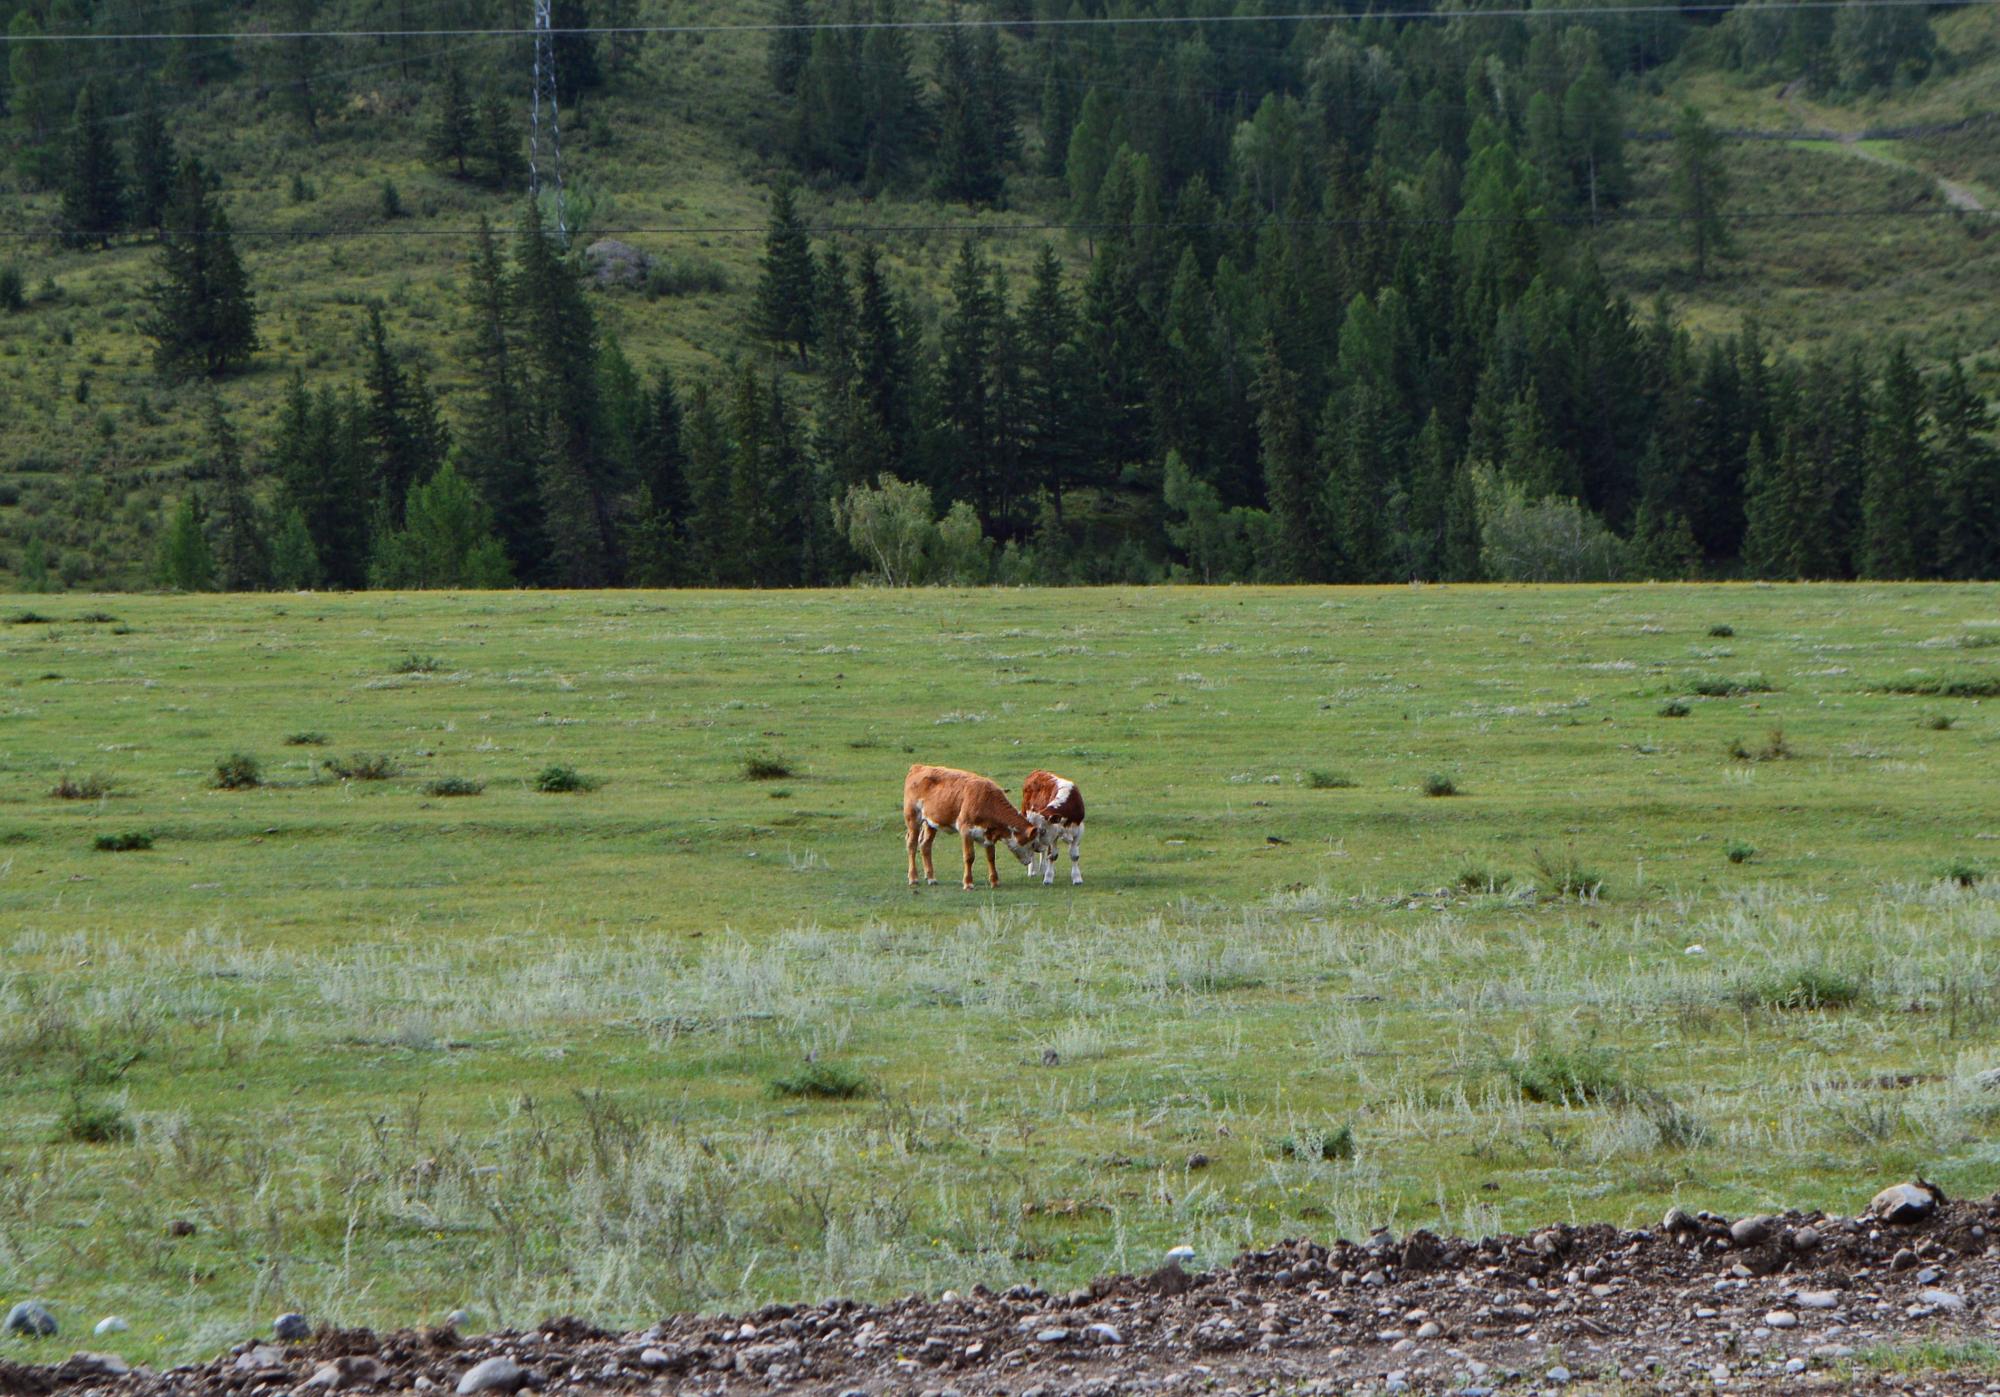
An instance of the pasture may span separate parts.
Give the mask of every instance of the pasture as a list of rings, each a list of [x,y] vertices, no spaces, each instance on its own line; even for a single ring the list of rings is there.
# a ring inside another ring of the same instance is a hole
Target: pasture
[[[339,1324],[425,1323],[463,1305],[483,1327],[564,1312],[640,1324],[666,1310],[1035,1280],[1069,1286],[1189,1242],[1209,1262],[1287,1236],[1655,1218],[1664,1207],[1860,1206],[1879,1184],[1920,1169],[1954,1195],[1996,1187],[2000,1048],[2000,586],[1646,587],[12,598],[0,614],[0,1277],[57,1309],[62,1338],[0,1343],[6,1357],[65,1354],[100,1314],[127,1315],[132,1360],[204,1355],[291,1307]],[[1041,887],[1003,856],[999,891],[905,887],[900,783],[914,760],[969,766],[1017,792],[1037,764],[1078,780],[1090,804],[1083,887]],[[253,756],[260,784],[217,789],[218,761]]]

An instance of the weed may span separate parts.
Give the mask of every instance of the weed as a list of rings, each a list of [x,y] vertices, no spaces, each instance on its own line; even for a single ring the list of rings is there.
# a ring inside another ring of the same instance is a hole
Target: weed
[[[25,610],[12,613],[6,618],[9,624],[20,625],[43,624],[54,624],[54,618],[29,610]]]
[[[1541,1042],[1526,1055],[1505,1059],[1500,1067],[1528,1101],[1569,1106],[1595,1102],[1614,1103],[1631,1098],[1632,1087],[1618,1066],[1617,1055],[1608,1049],[1591,1044],[1564,1046]]]
[[[1875,1345],[1859,1350],[1851,1360],[1856,1366],[1874,1371],[1911,1374],[1926,1373],[1947,1373],[1964,1377],[2000,1374],[2000,1347],[1990,1341],[1976,1338],[1957,1338],[1937,1335],[1906,1343]]]
[[[1865,987],[1860,978],[1821,963],[1810,963],[1766,976],[1743,985],[1735,994],[1738,1005],[1744,1009],[1811,1010],[1853,1007],[1865,997]]]
[[[789,760],[776,754],[754,754],[744,759],[742,766],[744,779],[754,781],[792,778],[797,774]]]
[[[1724,623],[1710,626],[1708,630],[1708,635],[1717,638],[1726,638],[1733,637],[1735,633],[1732,625]]]
[[[428,782],[422,788],[425,795],[439,798],[476,796],[483,792],[485,782],[476,779],[460,777],[441,777]]]
[[[101,852],[125,852],[150,850],[155,842],[153,836],[145,833],[130,832],[119,834],[98,834],[93,841],[94,849]]]
[[[257,787],[262,784],[261,765],[256,756],[240,753],[232,753],[216,763],[211,783],[214,788],[225,790],[239,790]]]
[[[324,767],[342,780],[363,781],[386,780],[401,773],[401,767],[387,754],[355,754],[343,759],[332,759],[324,762]]]
[[[1356,781],[1346,774],[1322,770],[1314,770],[1306,773],[1305,784],[1312,789],[1343,789],[1352,788],[1357,785]]]
[[[1601,893],[1605,881],[1599,874],[1585,866],[1572,849],[1553,854],[1537,848],[1532,856],[1532,867],[1540,887],[1559,896],[1574,896],[1581,900],[1595,900]]]
[[[1506,892],[1513,880],[1510,874],[1479,865],[1465,865],[1456,876],[1456,885],[1462,890],[1475,893],[1495,894]]]
[[[1773,692],[1773,686],[1763,675],[1755,673],[1730,677],[1710,675],[1693,677],[1684,687],[1687,691],[1702,697],[1736,697],[1754,694]]]
[[[93,610],[82,613],[75,618],[79,623],[94,624],[112,624],[117,623],[119,618],[107,612],[100,610]]]
[[[412,652],[396,663],[392,668],[392,673],[403,674],[428,674],[438,672],[443,666],[442,660],[437,656]]]
[[[1685,701],[1678,699],[1672,699],[1662,705],[1658,712],[1659,716],[1666,718],[1679,718],[1688,716],[1691,711],[1690,707]]]
[[[1876,685],[1873,691],[1878,693],[1930,697],[1965,698],[1985,698],[2000,697],[2000,675],[1973,674],[1956,676],[1910,676]]]
[[[1968,860],[1960,859],[1951,862],[1940,868],[1937,875],[1939,880],[1954,884],[1962,888],[1972,888],[1984,880],[1986,876],[1985,868]]]
[[[1767,735],[1764,745],[1755,749],[1749,747],[1740,739],[1732,739],[1725,753],[1733,760],[1748,762],[1766,762],[1790,759],[1793,754],[1782,728],[1773,728]]]
[[[842,1064],[813,1059],[807,1061],[792,1073],[772,1079],[769,1084],[772,1094],[777,1096],[828,1099],[851,1099],[861,1095],[870,1088],[867,1079],[859,1072]]]
[[[1951,715],[1939,713],[1926,716],[1922,721],[1922,725],[1925,729],[1933,731],[1947,731],[1953,727],[1955,720]]]
[[[48,793],[52,798],[67,800],[98,800],[109,796],[113,789],[112,783],[105,777],[98,775],[80,777],[64,774]]]
[[[584,776],[568,765],[557,764],[546,767],[535,777],[534,784],[537,791],[544,793],[569,793],[594,791],[601,783],[595,778]]]
[[[1757,850],[1755,846],[1745,841],[1733,840],[1724,848],[1725,856],[1730,863],[1738,865],[1746,863],[1756,856]]]
[[[1344,1124],[1328,1130],[1306,1129],[1278,1140],[1277,1147],[1280,1153],[1289,1158],[1301,1158],[1328,1161],[1352,1161],[1356,1154],[1356,1143],[1351,1124]]]
[[[1699,1148],[1710,1141],[1712,1133],[1706,1125],[1688,1109],[1664,1094],[1652,1093],[1640,1104],[1640,1112],[1657,1132],[1660,1146],[1665,1149],[1684,1150]]]
[[[1458,795],[1458,789],[1453,779],[1444,773],[1434,772],[1426,777],[1421,788],[1427,797],[1448,797]]]
[[[289,734],[283,739],[284,744],[290,746],[325,746],[330,740],[329,735],[319,731],[303,731]]]
[[[58,1143],[69,1142],[96,1144],[124,1143],[132,1139],[135,1133],[132,1123],[122,1108],[114,1103],[89,1096],[78,1090],[72,1090],[58,1119],[56,1139]]]

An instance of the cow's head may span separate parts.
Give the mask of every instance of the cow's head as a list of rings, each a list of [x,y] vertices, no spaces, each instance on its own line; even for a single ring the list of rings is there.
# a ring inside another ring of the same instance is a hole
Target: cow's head
[[[1039,810],[1027,813],[1026,818],[1031,828],[1030,844],[1034,850],[1043,850],[1053,848],[1054,842],[1049,830],[1049,820],[1047,815]]]
[[[995,833],[1001,834],[1004,844],[1024,867],[1034,868],[1034,860],[1040,849],[1041,839],[1041,827],[1036,816],[1030,816],[1021,825],[1004,827]]]

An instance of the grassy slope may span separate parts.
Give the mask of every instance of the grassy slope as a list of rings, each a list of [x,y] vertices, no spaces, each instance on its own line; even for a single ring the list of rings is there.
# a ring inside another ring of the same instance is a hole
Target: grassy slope
[[[204,1351],[292,1304],[338,1322],[406,1323],[469,1302],[490,1322],[567,1309],[635,1321],[668,1306],[1038,1277],[1068,1283],[1191,1240],[1208,1256],[1289,1234],[1655,1216],[1663,1206],[1859,1205],[1879,1180],[1919,1168],[1956,1194],[1994,1187],[1990,1100],[1970,1080],[1994,1061],[1996,891],[1935,882],[1947,862],[1995,863],[1993,704],[1871,692],[1914,669],[1995,681],[1997,587],[1778,587],[141,598],[24,600],[57,621],[0,630],[0,1077],[10,1128],[0,1134],[0,1266],[76,1326],[114,1309],[134,1319],[134,1356]],[[916,758],[984,768],[1012,785],[1037,763],[1078,778],[1092,803],[1082,889],[1033,887],[1006,861],[999,891],[905,890],[897,788]],[[1581,1108],[1524,1102],[1499,1064],[1536,1044],[1609,1053],[1631,1095]],[[1535,856],[1572,857],[1607,881],[1599,903],[1439,892],[1472,867],[1547,887]],[[1844,1011],[1778,1012],[1739,997],[1805,967],[1854,983],[1862,999]],[[773,1097],[806,1055],[862,1074],[870,1091],[851,1103]],[[71,1100],[122,1107],[138,1131],[129,1145],[60,1141]],[[234,748],[262,756],[271,785],[233,794],[205,787],[212,762]],[[316,758],[384,752],[404,773],[380,784],[325,779]],[[1658,709],[1704,677],[1754,674],[1773,691]],[[526,778],[555,761],[606,781],[590,795],[537,795]],[[1281,1147],[1350,1122],[1355,1161],[1306,1159]],[[59,803],[45,794],[63,772],[109,776],[109,799]],[[483,796],[428,799],[419,784],[442,774],[485,779]],[[150,853],[94,854],[94,835],[151,831]],[[777,753],[796,777],[746,782],[743,758]],[[1731,760],[1777,727],[1788,759]],[[1419,793],[1433,770],[1456,778],[1457,798]],[[397,673],[413,651],[442,662],[432,675]],[[327,733],[325,750],[281,745],[302,729]]]
[[[227,384],[225,398],[252,441],[268,430],[291,370],[351,381],[366,304],[384,303],[393,336],[427,364],[447,397],[462,384],[457,345],[466,239],[432,234],[468,228],[482,215],[507,228],[517,212],[513,199],[458,184],[427,168],[420,155],[426,115],[370,50],[351,55],[350,94],[314,148],[244,80],[196,101],[177,121],[181,139],[220,168],[262,308],[265,348],[252,372]],[[138,583],[162,492],[173,493],[199,434],[199,392],[157,383],[138,326],[153,255],[139,244],[85,256],[33,241],[9,246],[33,288],[57,288],[0,329],[0,481],[18,489],[20,504],[0,507],[0,573],[32,527],[70,558],[73,579]],[[1809,349],[1846,334],[1909,333],[1926,355],[1976,355],[1992,343],[1995,260],[1989,229],[1949,218],[1746,225],[1735,260],[1707,285],[1687,285],[1670,223],[1639,223],[1601,235],[1615,283],[1641,301],[1664,293],[1689,325],[1728,331],[1754,313],[1776,344]],[[779,126],[766,94],[761,38],[653,39],[624,88],[591,98],[570,131],[569,164],[597,198],[596,225],[760,228]],[[1633,125],[1664,128],[1680,100],[1696,100],[1722,123],[1780,129],[1804,121],[1837,129],[1951,118],[1984,107],[1997,72],[1992,14],[1968,11],[1940,21],[1951,69],[1921,88],[1856,107],[1785,103],[1775,87],[1704,72],[1680,76],[1661,97],[1634,100]],[[696,374],[758,347],[743,335],[743,313],[762,237],[756,232],[688,237],[633,233],[630,242],[722,271],[728,290],[655,300],[632,292],[599,296],[605,320],[642,368],[659,361]],[[1741,207],[1922,207],[1937,197],[1921,178],[1839,149],[1743,143],[1728,152]],[[1033,178],[1017,177],[1014,212],[972,214],[906,195],[864,204],[849,192],[808,197],[808,216],[831,223],[1020,225],[1060,212],[1057,191]],[[893,272],[931,319],[957,239],[949,234],[894,234],[883,240]],[[1921,171],[1993,186],[1993,129],[1904,143],[1898,155]],[[1670,208],[1665,147],[1635,145],[1638,212]],[[49,196],[9,197],[9,223],[32,229],[51,215]],[[1024,265],[1040,238],[1039,234],[992,239],[1001,257]],[[380,185],[393,179],[411,216],[388,223],[380,214]],[[314,184],[316,199],[291,202],[295,174]],[[1031,110],[1037,85],[1029,73],[1022,86]]]

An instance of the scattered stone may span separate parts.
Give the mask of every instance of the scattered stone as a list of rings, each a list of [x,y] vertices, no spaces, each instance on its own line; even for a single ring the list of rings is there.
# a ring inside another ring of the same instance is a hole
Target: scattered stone
[[[129,1332],[130,1325],[122,1316],[110,1315],[100,1320],[94,1327],[93,1332],[99,1336],[117,1333]]]
[[[659,1370],[671,1366],[673,1360],[667,1352],[656,1346],[649,1346],[642,1350],[638,1359],[640,1366],[648,1369]]]
[[[1546,1377],[1549,1382],[1558,1386],[1567,1385],[1572,1379],[1572,1374],[1567,1367],[1558,1365],[1547,1372]]]
[[[1966,1300],[1955,1292],[1932,1288],[1921,1291],[1918,1298],[1920,1302],[1933,1308],[1950,1312],[1963,1312],[1966,1308]]]
[[[1746,1248],[1755,1247],[1767,1240],[1771,1234],[1771,1225],[1767,1218],[1760,1216],[1742,1218],[1730,1226],[1729,1235],[1735,1245]]]
[[[297,1312],[287,1312],[277,1317],[274,1321],[272,1327],[273,1334],[280,1340],[293,1341],[305,1339],[311,1335],[311,1325],[305,1315]]]
[[[1817,1228],[1808,1225],[1800,1228],[1791,1236],[1791,1244],[1798,1252],[1810,1252],[1818,1249],[1824,1239]]]
[[[1794,1375],[1802,1373],[1807,1369],[1808,1365],[1806,1359],[1794,1357],[1786,1362],[1784,1371],[1788,1374]]]
[[[91,1376],[112,1378],[124,1376],[131,1372],[131,1368],[121,1357],[111,1354],[81,1351],[74,1354],[61,1367],[61,1371],[81,1377]]]
[[[1942,1278],[1943,1274],[1942,1270],[1934,1266],[1928,1266],[1919,1271],[1915,1279],[1919,1285],[1930,1285]]]
[[[52,1336],[58,1333],[59,1325],[50,1310],[38,1301],[21,1301],[11,1307],[4,1320],[0,1322],[0,1332],[36,1337]]]
[[[1435,1321],[1427,1321],[1421,1325],[1416,1334],[1418,1340],[1425,1340],[1437,1338],[1443,1333],[1442,1327]]]
[[[389,1370],[379,1359],[364,1355],[345,1355],[322,1364],[302,1386],[306,1389],[332,1391],[375,1386],[387,1378]]]
[[[446,1325],[452,1328],[462,1330],[473,1322],[472,1314],[462,1308],[453,1310],[445,1318]]]
[[[1070,1338],[1070,1332],[1067,1328],[1053,1327],[1041,1330],[1035,1335],[1035,1342],[1042,1344],[1057,1344],[1065,1342]]]
[[[1123,1345],[1125,1341],[1119,1330],[1108,1323],[1098,1322],[1088,1326],[1085,1333],[1098,1343],[1109,1345]]]
[[[1879,1192],[1870,1203],[1868,1212],[1885,1222],[1904,1225],[1919,1222],[1931,1216],[1944,1199],[1941,1190],[1921,1179],[1894,1185]]]
[[[1801,1309],[1830,1310],[1837,1308],[1839,1301],[1838,1292],[1831,1290],[1798,1291],[1792,1299]]]
[[[190,1220],[182,1218],[174,1218],[167,1223],[166,1230],[168,1236],[178,1238],[193,1235],[197,1230],[196,1224]]]
[[[250,1372],[283,1370],[285,1363],[284,1353],[274,1346],[262,1343],[251,1345],[236,1357],[234,1365],[237,1369]]]
[[[1895,1253],[1890,1263],[1891,1271],[1900,1272],[1914,1268],[1918,1263],[1918,1259],[1914,1251],[1904,1248]]]
[[[1789,1329],[1797,1326],[1799,1322],[1796,1314],[1790,1311],[1782,1310],[1773,1310],[1765,1315],[1764,1323],[1773,1329]]]
[[[1678,1207],[1671,1207],[1665,1214],[1661,1225],[1663,1230],[1670,1236],[1679,1236],[1700,1231],[1700,1225],[1696,1219]]]
[[[1182,1245],[1170,1249],[1166,1254],[1165,1258],[1166,1263],[1178,1265],[1184,1269],[1189,1268],[1195,1260],[1196,1253],[1192,1246]]]
[[[529,1381],[530,1372],[506,1356],[497,1356],[485,1360],[466,1371],[457,1385],[456,1392],[462,1397],[468,1394],[490,1391],[516,1392]]]

